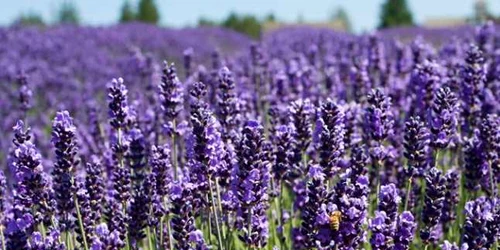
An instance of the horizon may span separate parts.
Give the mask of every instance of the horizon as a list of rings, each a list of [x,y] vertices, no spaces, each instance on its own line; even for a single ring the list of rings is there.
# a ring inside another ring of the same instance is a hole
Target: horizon
[[[221,21],[232,12],[239,14],[251,14],[261,19],[272,12],[277,20],[288,23],[294,23],[301,16],[306,23],[327,21],[334,10],[341,6],[347,13],[353,26],[353,31],[357,33],[374,30],[379,22],[380,8],[384,0],[340,0],[336,1],[314,0],[306,2],[298,0],[246,0],[242,1],[220,0],[205,1],[201,0],[171,0],[167,1],[156,1],[160,14],[160,25],[175,28],[191,27],[195,26],[200,18],[205,18],[216,21]],[[435,18],[466,18],[472,15],[475,0],[466,0],[462,1],[446,0],[435,1],[429,0],[409,0],[408,4],[417,25],[427,20]],[[120,0],[109,0],[105,1],[91,0],[74,0],[73,2],[76,6],[80,16],[81,24],[87,26],[108,26],[118,23],[119,14],[124,1]],[[37,13],[48,23],[52,23],[63,0],[18,0],[5,3],[6,8],[0,9],[0,26],[8,26],[22,14]],[[495,15],[500,15],[500,1],[486,1],[491,13]],[[138,0],[128,1],[133,5],[137,4]],[[450,4],[454,8],[449,8]]]

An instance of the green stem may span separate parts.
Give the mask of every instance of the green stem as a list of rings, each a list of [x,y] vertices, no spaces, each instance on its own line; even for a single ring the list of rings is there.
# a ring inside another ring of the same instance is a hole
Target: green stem
[[[80,229],[80,233],[81,232],[84,245],[84,249],[86,250],[90,249],[88,247],[86,236],[86,234],[84,228],[83,222],[78,202],[78,197],[77,199],[76,195],[73,195],[74,202],[75,204],[75,208],[77,213],[77,217]]]
[[[156,249],[153,246],[153,242],[151,241],[153,241],[151,233],[151,228],[148,226],[146,230],[146,234],[148,239],[148,244],[149,248],[147,249],[151,250]]]
[[[407,211],[409,201],[412,187],[412,183],[413,177],[411,176],[408,181],[408,185],[406,195],[405,203],[404,207],[404,211]]]
[[[211,246],[212,242],[212,215],[209,207],[208,220],[208,230],[207,234],[208,238],[208,241]],[[206,196],[206,200],[209,200],[208,193]],[[201,223],[203,224],[203,220]]]
[[[218,216],[217,207],[213,190],[211,178],[208,180],[211,197],[212,206],[212,210],[214,215],[216,228],[217,233],[217,237],[219,248],[219,249],[223,250],[224,249],[223,247],[221,233]]]
[[[247,217],[247,226],[248,224],[247,229],[248,235],[250,238],[250,236],[252,232],[252,210],[253,210],[251,206],[250,209],[250,210]],[[248,249],[252,249],[252,247],[250,246],[248,246]]]
[[[496,195],[494,194],[495,190],[495,186],[493,177],[493,173],[491,165],[492,165],[490,160],[488,164],[488,165],[490,185],[491,191],[491,196]]]
[[[283,200],[284,184],[282,181],[280,184],[280,191],[278,199],[278,216],[279,220],[278,224],[281,228],[279,235],[278,235],[281,248],[282,250],[283,248],[287,249],[287,247],[284,241],[284,237],[283,235],[284,229],[283,220],[282,222],[283,214],[282,216],[283,203],[282,198]]]
[[[167,227],[169,240],[169,244],[170,250],[174,250],[173,240],[171,230],[170,219],[169,217],[171,216],[167,216]]]
[[[6,250],[6,246],[5,241],[4,232],[3,225],[0,225],[0,241],[2,248],[2,250]]]
[[[157,232],[157,235],[158,233],[160,238],[159,240],[160,244],[159,245],[161,249],[163,246],[163,230],[164,224],[163,226],[164,218],[166,216],[162,216],[160,220],[160,232]]]
[[[440,164],[439,160],[440,154],[440,150],[438,149],[436,149],[435,158],[435,164],[437,169],[440,169]],[[444,172],[444,169],[443,170]]]
[[[219,211],[221,214],[221,216],[223,212],[222,208],[222,204],[220,193],[220,188],[219,184],[218,177],[215,178],[216,195],[218,206]],[[222,237],[225,242],[227,236],[225,222],[222,226]],[[222,217],[221,219],[221,223],[223,221]]]
[[[177,154],[176,135],[176,121],[177,120],[173,119],[172,124],[173,128],[171,129],[173,130],[172,133],[172,161],[174,173],[174,180],[176,180],[177,181],[179,177],[178,176],[178,164]]]

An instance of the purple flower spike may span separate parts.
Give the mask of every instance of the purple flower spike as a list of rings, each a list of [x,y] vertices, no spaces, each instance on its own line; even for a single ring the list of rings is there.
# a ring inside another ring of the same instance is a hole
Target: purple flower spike
[[[428,148],[430,136],[428,131],[424,124],[418,116],[416,117],[410,117],[409,121],[406,122],[406,125],[404,139],[404,146],[405,150],[404,155],[408,160],[408,167],[407,174],[411,177],[415,176],[419,177],[422,176],[427,169],[428,165]]]
[[[57,113],[53,123],[52,142],[55,148],[56,160],[53,171],[54,183],[55,199],[57,203],[58,213],[61,219],[61,231],[70,231],[74,225],[72,221],[74,220],[73,215],[74,204],[73,197],[76,192],[76,187],[74,179],[74,174],[79,163],[79,159],[77,158],[78,148],[76,138],[76,128],[73,124],[73,120],[69,115],[69,111],[62,111]]]
[[[266,212],[269,205],[267,200],[269,199],[267,190],[270,180],[268,153],[267,146],[263,136],[263,128],[257,121],[248,121],[243,128],[241,141],[237,148],[238,167],[235,174],[235,182],[234,191],[236,195],[237,203],[237,214],[236,223],[237,227],[241,232],[239,236],[242,241],[249,246],[254,246],[263,247],[267,244],[268,234],[268,222]]]
[[[119,129],[123,129],[126,127],[127,117],[129,113],[128,99],[127,95],[128,91],[126,87],[122,78],[114,79],[109,83],[108,92],[108,106],[109,110],[108,112],[110,119],[110,123],[113,128],[117,130]]]
[[[159,87],[159,91],[161,107],[165,121],[168,123],[174,121],[182,110],[183,102],[183,91],[182,84],[178,78],[174,64],[169,65],[166,61],[165,64]]]
[[[424,202],[424,207],[422,213],[422,220],[424,224],[420,232],[420,236],[425,244],[437,242],[438,240],[433,233],[441,218],[444,204],[446,188],[446,180],[441,171],[434,167],[433,167],[426,173],[425,178],[426,188]]]
[[[345,133],[344,124],[344,113],[340,106],[336,105],[332,100],[328,99],[321,105],[320,112],[320,116],[317,122],[319,132],[319,148],[320,166],[322,167],[327,179],[331,178],[338,172],[340,168],[338,165],[344,153],[344,137]]]
[[[417,225],[414,216],[409,211],[405,211],[398,216],[397,226],[396,233],[394,237],[395,244],[394,249],[397,250],[408,250],[414,238],[415,230]]]

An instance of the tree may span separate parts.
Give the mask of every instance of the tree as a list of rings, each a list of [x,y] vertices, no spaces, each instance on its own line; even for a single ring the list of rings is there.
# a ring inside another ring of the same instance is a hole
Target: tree
[[[135,16],[136,16],[133,9],[128,0],[127,0],[123,3],[125,4],[122,6],[120,18],[120,22],[123,23],[129,22],[135,20]]]
[[[274,14],[275,13],[270,13],[266,16],[265,21],[268,22],[276,22],[276,18]]]
[[[13,25],[30,26],[45,26],[45,23],[43,19],[39,14],[32,12],[29,13],[20,15],[13,23]]]
[[[137,20],[148,23],[157,24],[160,18],[158,10],[154,1],[155,0],[141,0],[139,3],[138,7]]]
[[[61,24],[75,24],[75,25],[79,24],[79,16],[78,11],[76,7],[73,3],[74,2],[64,1],[58,14],[58,22]]]
[[[352,26],[350,20],[350,19],[347,13],[343,8],[340,7],[336,9],[331,18],[331,21],[336,22],[338,22],[342,24],[346,31],[351,32],[352,30]]]
[[[198,20],[198,26],[216,26],[218,25],[215,21],[208,19],[204,17],[200,17]]]
[[[240,16],[233,12],[222,22],[222,26],[248,35],[254,38],[259,38],[261,33],[261,28],[262,30],[261,24],[256,17],[252,15],[248,15]]]
[[[379,28],[385,28],[397,26],[404,26],[413,25],[413,17],[411,12],[407,4],[406,0],[387,0],[382,6],[381,17]]]

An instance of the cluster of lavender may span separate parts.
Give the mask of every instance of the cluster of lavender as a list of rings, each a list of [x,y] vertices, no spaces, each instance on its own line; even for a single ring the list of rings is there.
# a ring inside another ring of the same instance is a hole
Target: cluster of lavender
[[[208,52],[188,42],[177,52],[184,61],[179,70],[171,63],[158,64],[157,57],[134,49],[133,59],[126,62],[127,73],[108,82],[108,89],[76,82],[91,80],[89,65],[78,61],[68,61],[70,83],[77,91],[70,95],[59,94],[52,98],[38,92],[51,91],[49,76],[40,77],[40,70],[26,70],[9,80],[15,81],[12,98],[8,99],[0,92],[0,100],[12,100],[5,121],[13,128],[2,132],[11,138],[0,159],[8,163],[0,172],[0,248],[7,250],[83,249],[88,250],[128,249],[343,249],[460,249],[492,249],[498,247],[500,234],[500,206],[498,190],[500,178],[500,45],[494,25],[488,22],[471,34],[462,36],[440,47],[420,37],[407,44],[387,38],[388,31],[366,36],[354,36],[317,30],[290,29],[267,35],[261,43],[252,44],[248,53],[224,55],[218,50]],[[104,55],[99,62],[111,64],[109,71],[98,73],[110,78],[118,74],[108,57]],[[105,48],[118,37],[104,38],[94,41]],[[162,42],[149,45],[141,40],[139,45],[164,48]],[[53,55],[54,66],[68,58]],[[40,113],[47,106],[58,106],[62,111],[47,110]],[[121,54],[118,47],[108,49],[115,55]],[[0,71],[1,80],[12,74]],[[203,66],[205,56],[211,67]],[[87,69],[78,71],[73,63]],[[0,67],[4,59],[0,48]]]

